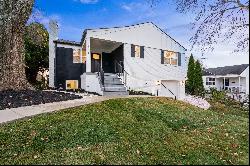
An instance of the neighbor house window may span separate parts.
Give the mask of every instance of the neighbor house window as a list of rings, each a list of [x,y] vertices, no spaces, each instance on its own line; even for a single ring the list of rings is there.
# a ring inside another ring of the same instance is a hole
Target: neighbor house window
[[[178,65],[178,53],[170,51],[164,51],[164,64],[177,65]]]
[[[141,54],[141,50],[140,46],[135,46],[135,57],[136,57],[140,58]]]
[[[73,52],[73,63],[81,63],[80,59],[82,58],[80,58],[81,54],[80,51],[81,53],[80,49],[74,49]]]
[[[210,78],[206,78],[206,85],[215,85],[215,78],[212,78],[208,77]]]
[[[67,90],[78,89],[78,80],[66,80],[66,88]]]
[[[86,63],[86,50],[83,50],[82,53],[82,63]]]

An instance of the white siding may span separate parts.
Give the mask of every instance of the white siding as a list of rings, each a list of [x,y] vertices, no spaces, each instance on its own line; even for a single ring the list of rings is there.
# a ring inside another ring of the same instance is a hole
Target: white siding
[[[161,64],[161,50],[144,47],[144,58],[131,57],[131,45],[129,44],[125,44],[124,47],[124,67],[128,74],[127,87],[131,89],[141,91],[145,91],[151,93],[156,94],[157,89],[159,89],[158,85],[156,83],[157,81],[168,80],[175,80],[176,85],[179,89],[179,84],[180,82],[185,80],[186,74],[186,69],[185,67],[165,65],[166,64]],[[176,92],[176,96],[181,97],[186,94],[185,93],[185,88],[183,88]],[[166,94],[165,96],[170,96]]]
[[[88,30],[87,33],[87,37],[97,38],[107,40],[119,42],[123,43],[132,44],[149,47],[154,48],[167,50],[172,51],[179,52],[184,54],[185,52],[185,48],[184,48],[179,44],[164,33],[153,24],[151,23],[144,23],[146,24],[141,24],[128,27],[116,28],[104,29],[92,30]]]
[[[244,82],[245,82],[246,95],[247,94],[249,94],[249,67],[247,67],[243,73],[242,72],[241,76],[246,78]]]

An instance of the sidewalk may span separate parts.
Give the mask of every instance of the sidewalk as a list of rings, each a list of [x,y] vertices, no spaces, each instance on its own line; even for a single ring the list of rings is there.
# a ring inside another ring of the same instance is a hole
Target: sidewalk
[[[10,109],[0,110],[0,124],[3,123],[4,123],[27,117],[31,117],[32,116],[56,111],[69,108],[80,106],[88,104],[95,103],[111,99],[117,98],[121,98],[140,97],[150,97],[148,96],[127,96],[121,97],[123,96],[114,97],[94,96],[85,96],[81,99],[71,100],[67,101],[51,103],[42,104],[38,105],[29,106],[25,107],[13,108]]]

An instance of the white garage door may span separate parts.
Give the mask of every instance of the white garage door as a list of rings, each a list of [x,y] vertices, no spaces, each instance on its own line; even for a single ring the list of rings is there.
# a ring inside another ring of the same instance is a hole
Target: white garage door
[[[163,96],[168,97],[175,98],[175,95],[177,99],[179,95],[178,93],[179,83],[178,81],[174,81],[170,80],[172,81],[161,81],[162,84],[161,85],[160,89],[159,96]]]

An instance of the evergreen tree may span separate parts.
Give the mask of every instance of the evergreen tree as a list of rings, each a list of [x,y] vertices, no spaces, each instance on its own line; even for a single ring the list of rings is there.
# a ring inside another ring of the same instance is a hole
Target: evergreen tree
[[[195,64],[195,73],[194,82],[195,86],[194,90],[194,94],[198,96],[202,96],[204,91],[204,88],[202,76],[202,67],[200,62],[199,61],[198,59]]]
[[[188,68],[187,75],[187,79],[185,88],[187,93],[193,95],[194,93],[195,84],[194,80],[195,82],[194,76],[195,78],[195,63],[193,55],[191,53],[191,55],[189,59]]]

